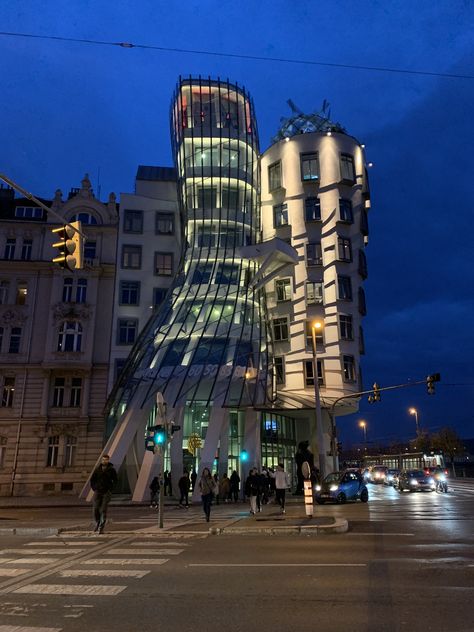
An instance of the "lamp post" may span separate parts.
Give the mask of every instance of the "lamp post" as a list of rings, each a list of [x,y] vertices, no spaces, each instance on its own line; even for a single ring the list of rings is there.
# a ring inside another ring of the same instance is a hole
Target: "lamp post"
[[[320,399],[318,373],[317,360],[316,337],[317,332],[321,332],[323,328],[323,323],[320,321],[316,321],[311,324],[312,340],[313,362],[314,390],[315,390],[315,407],[316,433],[318,448],[319,465],[321,480],[326,476],[326,469],[324,443],[324,436],[322,422],[321,406]]]
[[[362,428],[364,435],[364,439],[365,449],[367,449],[367,422],[363,420],[359,421],[359,427]]]
[[[409,409],[409,414],[413,415],[415,416],[416,428],[416,433],[418,437],[419,435],[419,428],[418,413],[417,409],[416,409],[412,407],[412,408]]]

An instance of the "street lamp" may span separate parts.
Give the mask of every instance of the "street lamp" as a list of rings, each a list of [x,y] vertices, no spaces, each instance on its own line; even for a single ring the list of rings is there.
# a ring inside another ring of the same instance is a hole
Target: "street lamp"
[[[315,321],[311,324],[312,340],[313,362],[314,390],[315,390],[315,406],[316,428],[316,432],[318,448],[319,465],[321,480],[325,478],[326,474],[326,469],[324,443],[324,438],[322,421],[318,374],[317,359],[316,338],[317,332],[321,332],[323,328],[323,323],[320,321]]]
[[[363,429],[364,437],[364,442],[366,447],[367,445],[367,422],[363,420],[359,421],[359,427]]]
[[[416,433],[418,437],[419,435],[419,429],[418,412],[416,408],[411,407],[408,412],[410,414],[415,416],[416,426]]]

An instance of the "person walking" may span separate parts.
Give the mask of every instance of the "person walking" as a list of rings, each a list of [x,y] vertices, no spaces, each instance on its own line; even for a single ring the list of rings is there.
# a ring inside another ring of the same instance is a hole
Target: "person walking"
[[[245,483],[245,495],[249,498],[250,502],[250,514],[254,516],[257,512],[257,498],[259,491],[259,482],[256,468],[252,468],[250,471]]]
[[[231,475],[229,481],[230,479],[230,499],[233,499],[234,502],[238,502],[239,493],[240,487],[240,478],[236,470],[234,470]]]
[[[150,492],[150,508],[157,508],[158,506],[159,495],[160,489],[160,485],[159,480],[156,475],[152,480],[149,486]]]
[[[283,463],[279,463],[277,467],[275,472],[270,475],[275,479],[275,491],[276,501],[280,506],[281,513],[284,514],[286,513],[285,508],[285,503],[286,489],[290,487],[290,484],[288,474],[285,472]]]
[[[183,472],[183,476],[179,479],[178,484],[180,495],[179,506],[183,507],[183,501],[185,508],[189,508],[189,503],[188,498],[190,487],[190,481],[188,471],[185,467]]]
[[[220,481],[219,488],[220,493],[221,497],[226,504],[229,501],[230,493],[230,481],[226,473],[224,473]]]
[[[220,491],[219,484],[218,472],[214,473],[213,478],[215,485],[213,495],[215,499],[216,504],[218,505],[219,503],[219,495]]]
[[[164,493],[165,497],[167,495],[172,496],[172,487],[171,472],[167,470],[165,470],[164,475]]]
[[[215,483],[210,471],[207,467],[203,469],[201,477],[199,481],[199,489],[201,494],[203,511],[204,511],[207,523],[209,522],[211,509],[212,499],[214,493],[215,487]]]
[[[110,461],[109,455],[106,454],[102,456],[101,462],[94,471],[91,477],[91,487],[94,492],[93,503],[93,508],[95,523],[94,532],[103,533],[107,517],[107,509],[112,495],[112,491],[117,482],[117,474],[113,465]]]
[[[196,487],[197,474],[195,469],[193,468],[191,475],[191,480],[192,490],[194,493],[194,491]]]

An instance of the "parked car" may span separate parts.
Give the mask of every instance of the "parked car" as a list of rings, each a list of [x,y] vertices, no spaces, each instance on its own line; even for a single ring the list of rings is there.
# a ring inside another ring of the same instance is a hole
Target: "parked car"
[[[396,469],[388,469],[385,477],[383,481],[384,485],[393,486],[397,487],[398,483],[398,477],[399,479],[400,470]]]
[[[402,492],[407,489],[411,492],[420,491],[435,491],[436,487],[435,479],[431,475],[427,474],[422,470],[416,469],[411,470],[405,470],[400,473],[398,481],[398,490]]]
[[[388,469],[386,466],[376,465],[371,468],[370,473],[370,481],[376,484],[383,483],[385,479]]]
[[[369,498],[368,490],[360,472],[353,470],[346,470],[339,472],[335,472],[328,475],[321,484],[315,486],[315,496],[317,504],[323,504],[328,501],[334,501],[338,503],[344,503],[348,500],[360,500],[363,502],[367,502]]]

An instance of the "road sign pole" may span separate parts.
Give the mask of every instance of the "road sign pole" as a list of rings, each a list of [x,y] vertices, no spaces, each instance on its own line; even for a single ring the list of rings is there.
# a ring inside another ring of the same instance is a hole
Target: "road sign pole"
[[[159,452],[160,460],[160,473],[159,477],[160,481],[159,500],[159,528],[162,529],[164,525],[164,464],[165,450],[166,444],[158,448]]]

